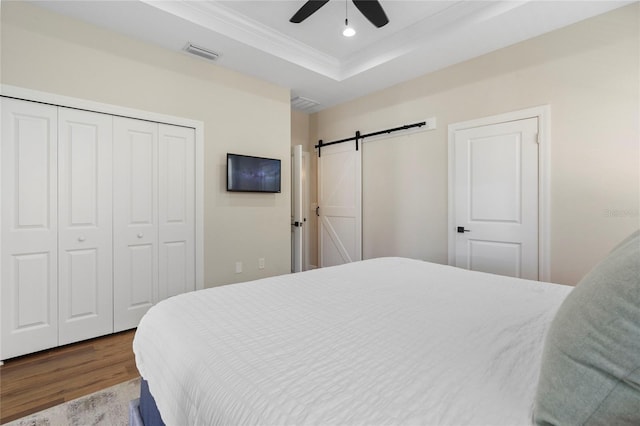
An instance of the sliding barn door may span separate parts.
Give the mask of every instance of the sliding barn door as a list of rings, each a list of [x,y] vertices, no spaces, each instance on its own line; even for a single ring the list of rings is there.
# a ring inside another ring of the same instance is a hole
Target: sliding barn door
[[[58,341],[57,195],[57,108],[53,106],[2,98],[1,102],[2,126],[0,156],[2,162],[1,191],[2,197],[0,239],[1,248],[0,267],[1,334],[0,360],[56,346]]]
[[[158,166],[158,124],[150,122],[119,117],[114,117],[114,178],[113,182],[114,224],[114,331],[117,332],[135,327],[146,312],[158,299]]]
[[[59,235],[58,239],[59,273],[59,307],[60,311],[59,340],[60,345],[111,333],[113,329],[112,260],[112,116],[73,109],[59,108],[58,175]]]
[[[362,260],[362,209],[361,150],[355,150],[355,143],[342,143],[321,148],[320,154],[318,158],[319,258],[320,267],[337,265]]]

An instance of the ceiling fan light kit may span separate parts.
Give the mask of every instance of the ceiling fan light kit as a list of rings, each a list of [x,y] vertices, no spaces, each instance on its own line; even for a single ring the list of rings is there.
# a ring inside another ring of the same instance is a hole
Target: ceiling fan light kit
[[[378,0],[352,0],[357,9],[375,26],[378,28],[385,26],[389,21],[389,20]],[[328,2],[330,0],[308,0],[303,5],[290,19],[290,22],[295,23],[301,23],[313,14]],[[348,36],[345,34],[346,29],[343,35]]]
[[[356,34],[356,30],[354,28],[350,27],[348,23],[348,19],[345,19],[345,27],[342,33],[344,37],[351,37],[355,35]]]

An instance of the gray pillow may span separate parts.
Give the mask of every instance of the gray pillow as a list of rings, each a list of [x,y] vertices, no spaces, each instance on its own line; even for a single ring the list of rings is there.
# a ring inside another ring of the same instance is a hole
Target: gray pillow
[[[640,425],[640,230],[619,245],[587,275],[583,278],[562,304],[551,325],[546,339],[534,409],[534,421],[538,425]]]

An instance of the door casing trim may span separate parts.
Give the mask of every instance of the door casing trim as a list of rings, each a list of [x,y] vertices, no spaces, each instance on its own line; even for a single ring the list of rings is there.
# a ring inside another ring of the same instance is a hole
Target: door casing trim
[[[540,281],[550,281],[550,180],[551,176],[550,167],[550,105],[542,105],[534,107],[452,124],[448,125],[448,265],[454,265],[455,261],[455,187],[454,183],[455,171],[455,132],[460,130],[512,121],[517,121],[529,118],[538,118],[538,252],[538,276]]]

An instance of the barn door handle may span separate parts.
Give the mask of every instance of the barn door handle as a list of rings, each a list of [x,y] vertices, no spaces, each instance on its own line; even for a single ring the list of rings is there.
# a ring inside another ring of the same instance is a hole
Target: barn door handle
[[[319,214],[319,208],[321,207],[317,206],[315,212],[317,217],[321,216]]]
[[[470,230],[466,230],[464,227],[458,226],[457,228],[457,232],[459,233],[470,232]]]

